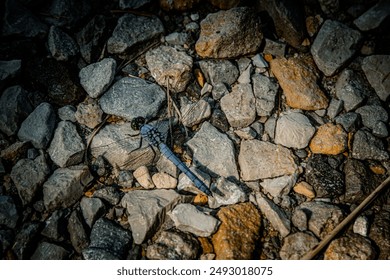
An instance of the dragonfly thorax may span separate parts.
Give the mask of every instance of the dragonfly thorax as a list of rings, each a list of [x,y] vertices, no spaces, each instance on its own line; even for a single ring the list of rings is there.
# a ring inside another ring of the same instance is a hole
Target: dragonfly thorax
[[[155,146],[159,146],[160,143],[163,142],[161,133],[158,130],[158,129],[153,126],[146,124],[145,124],[141,126],[140,130],[141,136],[145,139],[151,144]]]

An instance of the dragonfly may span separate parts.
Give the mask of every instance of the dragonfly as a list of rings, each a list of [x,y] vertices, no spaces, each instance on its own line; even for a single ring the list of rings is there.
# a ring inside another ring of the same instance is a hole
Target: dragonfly
[[[198,189],[208,196],[212,196],[212,194],[208,187],[179,159],[165,143],[162,135],[160,131],[154,126],[150,124],[146,124],[145,118],[141,117],[135,117],[131,122],[131,126],[133,130],[139,130],[142,138],[155,147],[159,148],[160,152],[168,159],[182,172],[191,180]]]

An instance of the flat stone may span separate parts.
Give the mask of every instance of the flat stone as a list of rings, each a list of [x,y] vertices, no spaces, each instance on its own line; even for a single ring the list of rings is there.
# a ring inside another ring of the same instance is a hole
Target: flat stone
[[[204,122],[193,138],[187,142],[188,147],[193,151],[193,161],[200,167],[204,166],[211,172],[226,178],[233,178],[238,179],[238,172],[235,160],[235,155],[234,146],[231,140],[227,136],[227,135],[220,132],[212,125],[208,122]]]
[[[52,211],[57,209],[69,207],[72,205],[82,197],[84,188],[92,179],[92,177],[87,166],[73,166],[68,168],[60,168],[56,169],[46,182],[43,185],[43,199],[45,207],[48,211]]]
[[[199,250],[199,243],[190,233],[186,233],[178,231],[162,231],[158,236],[154,244],[150,245],[146,248],[146,258],[154,260],[192,260],[197,258]]]
[[[277,41],[272,40],[265,38],[265,44],[264,48],[263,53],[267,55],[271,55],[277,57],[277,58],[285,56],[287,44],[283,42]]]
[[[64,260],[68,258],[70,253],[64,247],[51,243],[43,241],[39,243],[36,249],[31,258],[33,260]]]
[[[84,249],[88,247],[89,241],[89,239],[86,231],[83,225],[83,219],[79,209],[75,209],[70,215],[70,216],[68,220],[67,229],[69,236],[70,241],[75,251],[80,254]]]
[[[354,24],[362,31],[368,31],[376,28],[380,26],[380,25],[390,14],[390,4],[388,1],[384,0],[385,1],[380,1],[377,3],[364,13],[354,20]]]
[[[18,132],[18,138],[22,141],[30,141],[36,149],[45,149],[51,140],[54,132],[56,122],[55,113],[53,108],[49,103],[43,102],[35,108],[33,112],[23,121],[20,128]]]
[[[318,243],[317,238],[309,234],[302,232],[298,232],[290,235],[284,238],[282,247],[279,253],[282,260],[297,260],[301,259],[304,255],[314,248]]]
[[[254,74],[252,76],[253,92],[256,99],[256,112],[259,117],[266,116],[270,116],[272,111],[274,110],[276,97],[279,87],[277,82],[273,79],[260,74]]]
[[[342,100],[344,105],[344,109],[348,112],[354,110],[359,107],[360,103],[361,105],[365,98],[365,90],[364,83],[362,79],[355,71],[349,69],[345,69],[339,76],[335,85],[335,92],[337,97]]]
[[[251,124],[255,120],[256,116],[255,98],[253,94],[252,88],[250,84],[237,84],[232,88],[232,92],[222,97],[220,101],[222,111],[224,112],[230,125],[233,127],[245,127]]]
[[[211,191],[213,192],[213,196],[209,198],[208,203],[209,207],[213,208],[217,208],[221,206],[228,205],[236,204],[238,203],[247,201],[248,197],[242,188],[236,184],[220,176],[215,183],[211,187]]]
[[[379,122],[382,122],[387,123],[389,118],[388,119],[388,114],[386,110],[381,106],[373,105],[366,105],[359,108],[355,111],[356,113],[360,114],[363,125],[368,128],[373,129],[374,129]]]
[[[327,123],[319,127],[313,138],[311,139],[309,147],[312,152],[315,153],[331,155],[336,155],[342,153],[347,150],[347,141],[348,135],[344,131],[341,125],[335,125],[331,123]]]
[[[82,252],[84,259],[89,260],[105,260],[109,259],[113,260],[126,259],[129,250],[132,244],[131,232],[122,228],[121,226],[112,221],[105,218],[101,218],[96,221],[92,229],[90,238],[91,240],[89,247]]]
[[[210,104],[206,101],[202,99],[201,99],[195,103],[190,102],[186,97],[182,97],[180,100],[181,105],[180,109],[182,117],[182,121],[183,125],[187,127],[191,127],[200,123],[209,118],[211,114],[211,108]]]
[[[94,197],[90,198],[86,197],[82,197],[81,201],[80,202],[80,207],[85,221],[87,225],[91,228],[97,219],[101,217],[104,213],[105,208],[104,204],[101,199]]]
[[[311,124],[309,120],[306,116],[301,113],[292,111],[287,111],[289,112],[282,113],[277,121],[276,125],[275,136],[275,143],[282,145],[286,147],[300,149],[307,147],[315,132],[315,128]]]
[[[59,28],[55,26],[51,26],[49,30],[48,37],[48,47],[51,54],[53,58],[59,61],[66,61],[77,54],[79,51],[78,46],[74,39],[67,34]]]
[[[139,166],[133,173],[134,177],[141,186],[146,189],[151,189],[155,187],[154,182],[153,184],[152,178],[148,169],[146,166]]]
[[[327,108],[328,104],[328,99],[316,82],[319,78],[319,74],[312,59],[308,56],[303,56],[299,57],[292,57],[288,59],[283,57],[274,59],[270,62],[271,71],[274,74],[283,90],[286,97],[287,106],[288,105],[293,108],[305,110],[318,110]]]
[[[362,68],[368,81],[375,90],[378,96],[382,101],[386,101],[390,93],[390,80],[389,76],[390,68],[390,55],[370,55],[372,56],[365,57],[362,62]]]
[[[174,32],[169,34],[164,38],[167,43],[174,46],[177,45],[182,46],[188,43],[190,39],[189,34],[184,32]]]
[[[324,197],[333,198],[337,197],[344,193],[344,178],[343,174],[338,171],[331,166],[327,161],[327,157],[322,155],[314,155],[308,159],[306,168],[305,173],[306,182],[310,184],[314,188],[317,197],[322,198]]]
[[[324,254],[324,259],[327,260],[374,260],[377,254],[375,249],[373,245],[370,240],[359,235],[352,235],[350,236],[341,237],[332,241],[329,245]]]
[[[245,260],[252,259],[257,245],[256,245],[260,236],[261,224],[261,215],[255,206],[251,202],[242,203],[223,207],[217,212],[217,217],[221,222],[217,232],[212,237],[212,242],[214,247],[215,259],[220,260],[226,260],[230,259],[239,260]]]
[[[223,58],[236,57],[255,52],[259,47],[263,38],[260,28],[260,23],[254,12],[250,8],[244,7],[238,7],[225,11],[221,11],[209,14],[200,24],[201,28],[200,36],[195,46],[196,52],[202,57]]]
[[[305,196],[310,199],[316,198],[315,197],[316,195],[314,190],[312,186],[306,182],[305,181],[301,181],[294,186],[293,190],[297,193]]]
[[[23,205],[26,205],[32,202],[38,191],[47,178],[51,171],[44,155],[43,154],[33,159],[22,159],[17,162],[13,167],[10,175],[15,185]]]
[[[390,157],[387,151],[386,151],[383,143],[381,139],[377,138],[369,132],[362,129],[354,134],[353,142],[352,147],[352,157],[358,159],[365,160],[369,159],[374,160],[386,160]]]
[[[80,83],[84,89],[88,94],[92,98],[97,98],[107,90],[111,84],[114,78],[116,67],[116,61],[111,58],[105,58],[98,62],[90,64],[87,66],[81,69],[79,73]]]
[[[34,110],[28,98],[28,92],[20,86],[13,86],[8,88],[4,91],[0,97],[0,108],[3,108],[0,112],[0,131],[1,131],[8,136],[14,135],[18,131],[20,123]]]
[[[184,91],[189,83],[192,76],[192,69],[193,61],[191,56],[182,51],[179,51],[172,47],[168,46],[161,46],[151,50],[146,53],[145,56],[146,61],[151,74],[160,86],[166,87],[170,90],[175,93]]]
[[[111,114],[122,117],[128,120],[132,120],[133,118],[141,116],[146,119],[150,119],[156,116],[158,111],[165,100],[166,96],[164,91],[157,85],[142,79],[133,77],[125,77],[116,82],[106,93],[102,95],[99,101],[102,110],[107,114]]]
[[[293,174],[291,175],[286,175],[270,179],[264,179],[260,184],[263,189],[263,193],[268,194],[269,194],[274,198],[274,202],[281,199],[282,197],[283,196],[288,195],[292,188],[294,186],[297,179],[297,174]]]
[[[121,57],[125,57],[132,54],[132,52],[137,48],[146,48],[158,40],[164,31],[163,25],[159,18],[155,16],[138,16],[134,14],[127,14],[119,18],[117,25],[114,30],[111,37],[107,40],[107,49],[109,53],[118,55]]]
[[[254,139],[255,140],[250,140],[242,141],[238,160],[241,172],[241,179],[245,181],[254,181],[254,180],[270,178],[294,174],[298,168],[294,160],[292,152],[287,148],[267,142]]]
[[[53,138],[47,151],[54,163],[61,167],[64,167],[80,163],[83,159],[84,152],[85,146],[83,142],[76,129],[76,127],[73,123],[66,121],[62,121],[58,123]]]
[[[172,190],[155,189],[157,190],[136,190],[126,193],[121,200],[121,205],[127,209],[128,219],[131,228],[134,241],[136,244],[140,244],[147,240],[164,221],[166,212],[171,210],[180,202],[184,202],[182,197]]]
[[[331,119],[333,119],[342,111],[344,104],[343,100],[335,99],[337,98],[332,98],[327,109],[327,116]]]
[[[170,175],[166,173],[162,172],[157,172],[159,173],[155,173],[152,177],[153,184],[159,189],[175,189],[177,185],[178,180]]]
[[[0,195],[0,225],[13,229],[16,227],[19,217],[16,206],[11,196],[8,196]]]
[[[338,206],[331,204],[319,201],[313,201],[309,202],[304,202],[297,207],[295,209],[292,216],[292,221],[295,226],[301,231],[309,230],[314,233],[316,237],[322,239],[330,233],[344,218],[344,213]]]
[[[357,217],[353,225],[353,232],[362,236],[366,237],[368,236],[369,226],[369,221],[367,217],[362,215],[358,217]]]
[[[178,181],[177,190],[182,191],[190,192],[196,194],[202,193],[187,176],[183,173],[182,172],[179,176]],[[211,178],[210,175],[193,166],[189,169],[208,187],[209,187],[211,182]]]
[[[176,206],[169,215],[175,224],[175,227],[179,230],[192,233],[198,236],[207,237],[214,233],[217,229],[220,223],[217,219],[210,215],[204,213],[196,208],[193,204],[183,203]]]
[[[361,122],[361,120],[360,115],[354,112],[347,112],[349,113],[345,113],[335,118],[335,122],[343,126],[344,130],[349,133],[350,132],[356,131],[358,129]]]
[[[103,111],[101,110],[97,100],[92,98],[88,98],[82,102],[78,104],[76,113],[75,114],[75,118],[78,123],[92,129],[99,125],[102,121],[103,117]]]
[[[211,59],[207,59],[199,61],[199,66],[206,79],[207,82],[213,86],[220,84],[232,85],[237,79],[239,75],[239,72],[237,68],[231,61],[224,59],[217,60]]]
[[[324,22],[313,43],[311,49],[311,53],[319,69],[327,76],[331,76],[337,72],[355,53],[358,49],[358,44],[362,37],[359,31],[350,28],[342,23],[328,19]]]

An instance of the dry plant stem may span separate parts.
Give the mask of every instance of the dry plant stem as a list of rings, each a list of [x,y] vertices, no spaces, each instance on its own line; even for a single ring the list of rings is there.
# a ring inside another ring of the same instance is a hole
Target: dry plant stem
[[[104,119],[94,130],[88,138],[87,143],[87,145],[84,152],[84,160],[87,165],[88,162],[88,151],[93,138],[100,130],[102,127],[107,121],[109,117],[109,115],[107,115]]]
[[[334,230],[319,243],[317,247],[316,247],[301,258],[301,260],[309,260],[314,258],[338,233],[348,224],[366,207],[375,199],[377,195],[387,187],[389,186],[390,182],[390,177],[389,177],[379,185],[365,200],[342,221]]]

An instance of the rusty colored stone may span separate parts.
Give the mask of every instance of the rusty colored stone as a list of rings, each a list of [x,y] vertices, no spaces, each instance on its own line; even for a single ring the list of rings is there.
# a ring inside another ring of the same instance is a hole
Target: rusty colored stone
[[[214,252],[212,243],[211,243],[209,239],[205,237],[198,237],[198,240],[200,244],[202,249],[202,253],[205,254],[209,254]]]
[[[290,107],[305,110],[318,110],[327,108],[328,104],[328,99],[320,88],[317,83],[319,76],[318,71],[312,58],[308,56],[302,56],[298,57],[292,57],[288,59],[284,58],[275,58],[270,62],[271,70],[279,82],[280,86],[281,86],[286,97],[286,102]]]
[[[344,152],[347,148],[347,134],[339,124],[335,125],[331,123],[328,123],[323,125],[319,128],[314,136],[311,141],[309,146],[312,152],[314,153],[332,155],[336,155]]]
[[[212,237],[212,242],[214,247],[214,251],[216,255],[216,259],[251,259],[260,233],[261,219],[260,213],[256,207],[250,202],[246,202],[221,208],[217,215],[218,219],[222,222],[218,230]]]

